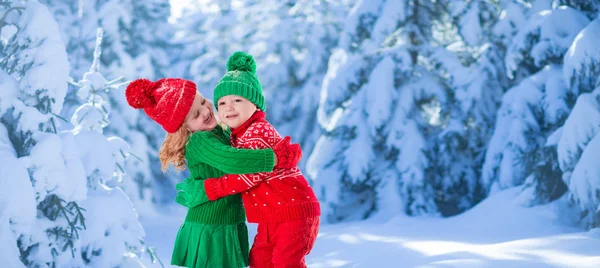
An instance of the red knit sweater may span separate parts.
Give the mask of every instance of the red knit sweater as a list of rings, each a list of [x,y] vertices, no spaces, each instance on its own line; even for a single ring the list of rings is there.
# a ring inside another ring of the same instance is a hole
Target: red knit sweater
[[[271,172],[238,175],[230,174],[220,178],[206,179],[204,184],[208,198],[212,201],[228,195],[241,193],[248,221],[256,223],[268,223],[285,221],[320,216],[320,205],[312,189],[297,167],[290,169],[275,169]],[[231,138],[231,146],[238,148],[258,149],[271,148],[283,138],[265,119],[265,112],[258,111],[242,125],[236,129],[232,129]]]

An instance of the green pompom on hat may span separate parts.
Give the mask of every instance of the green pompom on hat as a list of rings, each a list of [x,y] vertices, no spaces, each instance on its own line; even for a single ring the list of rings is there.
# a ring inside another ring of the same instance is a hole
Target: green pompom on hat
[[[239,51],[229,57],[227,64],[227,71],[217,84],[214,90],[214,103],[218,111],[218,100],[224,96],[233,95],[237,95],[245,98],[257,106],[260,110],[265,111],[266,107],[261,84],[256,75],[256,63],[251,54]]]

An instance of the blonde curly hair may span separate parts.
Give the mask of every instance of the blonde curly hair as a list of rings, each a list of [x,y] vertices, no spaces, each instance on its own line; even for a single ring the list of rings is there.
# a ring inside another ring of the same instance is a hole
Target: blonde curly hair
[[[165,173],[169,164],[173,164],[176,169],[181,171],[186,169],[185,154],[185,147],[189,137],[191,133],[185,126],[183,123],[182,125],[176,132],[172,133],[167,133],[164,141],[159,151],[159,158],[161,162],[161,170]]]

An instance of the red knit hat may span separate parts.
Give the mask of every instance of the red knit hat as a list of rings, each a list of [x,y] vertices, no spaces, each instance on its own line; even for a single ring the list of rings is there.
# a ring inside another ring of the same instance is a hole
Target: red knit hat
[[[176,78],[165,78],[153,82],[147,79],[139,79],[135,80],[128,85],[125,92],[126,98],[130,106],[137,109],[144,109],[145,113],[164,128],[167,132],[172,133],[176,132],[183,123],[185,118],[191,107],[196,94],[196,86],[194,82],[188,80]]]

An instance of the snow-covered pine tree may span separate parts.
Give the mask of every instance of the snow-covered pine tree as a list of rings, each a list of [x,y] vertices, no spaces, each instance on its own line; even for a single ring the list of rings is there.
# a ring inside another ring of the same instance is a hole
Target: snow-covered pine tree
[[[18,259],[27,267],[67,266],[72,260],[78,248],[79,231],[85,226],[80,203],[86,196],[85,179],[77,176],[81,167],[74,158],[73,147],[62,142],[61,136],[57,132],[59,123],[56,115],[60,113],[67,89],[69,66],[64,44],[61,40],[59,28],[51,13],[40,3],[34,0],[25,2],[4,1],[0,9],[0,29],[3,41],[0,45],[0,70],[3,85],[2,96],[1,122],[10,143],[7,161],[1,164],[15,163],[9,168],[3,166],[2,170],[11,170],[17,177],[9,179],[21,181],[11,184],[18,187],[9,191],[22,190],[24,195],[7,195],[14,201],[22,201],[22,207],[9,209],[9,214],[3,216],[3,231],[7,229],[5,223],[9,225],[16,243],[9,247],[13,249],[18,245]],[[11,263],[15,261],[13,256]]]
[[[123,84],[119,79],[108,81],[99,73],[102,36],[102,32],[99,28],[92,66],[81,81],[78,96],[85,100],[84,104],[77,108],[70,121],[74,128],[66,133],[74,140],[79,152],[87,181],[88,197],[80,203],[87,210],[84,214],[86,218],[86,229],[81,232],[81,258],[84,265],[96,267],[114,267],[118,266],[131,267],[149,266],[158,261],[152,249],[146,247],[143,241],[144,231],[138,220],[138,213],[131,202],[139,199],[129,197],[121,188],[131,189],[135,178],[127,174],[126,161],[130,154],[130,148],[126,141],[118,137],[108,137],[103,134],[104,130],[109,124],[109,116],[111,112],[111,105],[105,99],[105,91],[118,90]],[[137,191],[129,194],[136,196]],[[146,254],[151,256],[144,258]]]
[[[94,49],[96,28],[100,26],[104,29],[104,38],[100,65],[102,74],[107,77],[115,77],[124,76],[127,81],[143,76],[152,79],[168,75],[170,68],[168,54],[173,31],[167,20],[170,12],[168,1],[161,0],[157,1],[117,1],[113,0],[94,3],[87,1],[61,0],[42,0],[46,5],[56,14],[73,68],[71,72],[71,77],[81,78],[89,69]],[[150,215],[154,213],[152,202],[164,202],[173,200],[173,182],[165,177],[161,171],[152,164],[158,162],[157,153],[165,134],[156,124],[152,124],[142,112],[131,108],[127,105],[122,89],[105,93],[105,97],[115,112],[111,113],[109,119],[111,123],[104,131],[109,134],[120,136],[132,145],[131,152],[140,159],[127,162],[125,168],[134,179],[134,184],[124,187],[141,215]],[[77,83],[74,84],[68,92],[62,116],[68,118],[81,103],[82,99],[77,96]]]
[[[586,15],[590,20],[596,19],[600,11],[600,2],[595,0],[552,0],[553,6],[569,6],[580,11]],[[546,1],[551,1],[551,0],[543,0]]]
[[[14,128],[18,122],[13,122],[12,115],[3,116],[9,111],[14,111],[14,103],[17,99],[19,90],[19,82],[4,69],[0,68],[0,248],[4,249],[0,257],[0,262],[9,267],[25,267],[20,259],[20,250],[17,242],[21,236],[27,235],[35,223],[37,202],[26,166],[19,159],[6,126],[8,123]],[[16,27],[8,22],[10,12],[18,12],[6,1],[0,1],[0,13],[4,18],[0,23],[0,41],[10,37],[7,31],[17,31]],[[0,43],[0,59],[4,60],[4,49]]]
[[[35,223],[36,213],[36,201],[33,188],[26,168],[23,164],[17,157],[16,152],[10,140],[8,132],[4,124],[0,124],[0,167],[0,247],[4,250],[0,257],[0,263],[8,267],[25,267],[20,259],[20,251],[18,245],[18,241],[21,236],[28,234]],[[19,89],[13,78],[8,76],[4,71],[0,70],[0,89],[1,93],[15,92]],[[6,96],[1,94],[0,99],[7,100]],[[4,110],[0,108],[0,114],[4,114]]]
[[[430,164],[427,153],[432,143],[446,125],[450,96],[446,82],[437,72],[432,57],[444,47],[436,46],[432,28],[445,17],[445,3],[430,1],[381,1],[360,1],[354,6],[346,20],[338,49],[330,59],[328,72],[323,83],[322,96],[318,114],[320,122],[327,132],[319,139],[307,166],[310,176],[315,179],[315,187],[329,221],[366,218],[376,212],[395,215],[403,212],[413,215],[428,213],[438,214],[434,185],[429,179],[426,173]]]
[[[482,179],[486,189],[495,190],[520,185],[526,182],[526,186],[535,187],[536,196],[532,203],[543,203],[560,197],[566,189],[560,180],[561,174],[556,163],[556,137],[548,139],[563,124],[569,113],[577,93],[569,89],[562,75],[563,56],[581,29],[590,22],[584,14],[570,7],[562,6],[555,9],[540,10],[532,15],[511,42],[505,59],[508,75],[513,78],[522,80],[508,91],[503,98],[496,122],[496,127],[486,154]],[[531,70],[536,73],[527,75]]]
[[[431,184],[435,192],[435,203],[440,213],[445,216],[455,215],[473,206],[485,197],[479,178],[483,156],[493,129],[496,111],[507,81],[504,77],[502,61],[504,49],[494,37],[494,30],[500,23],[500,4],[487,1],[449,2],[448,11],[453,23],[435,24],[435,30],[440,37],[436,38],[439,48],[435,48],[428,57],[434,73],[443,79],[449,91],[448,110],[441,132],[436,136],[432,136],[426,154],[429,164],[425,170],[426,181]]]
[[[598,36],[600,36],[600,19],[597,18],[590,23],[580,32],[564,57],[563,75],[568,87],[574,94],[579,95],[575,105],[558,134],[558,163],[563,174],[562,178],[568,187],[570,199],[577,203],[582,212],[582,223],[589,228],[600,226],[600,180],[597,162],[598,153],[600,145],[600,54],[597,48]]]
[[[21,2],[4,1],[0,7],[1,20],[0,66],[1,86],[0,109],[0,132],[2,165],[7,164],[9,168],[3,167],[0,183],[3,187],[0,204],[4,208],[1,219],[2,236],[0,240],[7,250],[2,256],[2,263],[15,267],[79,267],[98,264],[102,267],[131,264],[138,266],[153,264],[149,258],[143,261],[139,258],[146,249],[141,239],[143,231],[129,200],[118,188],[110,190],[104,187],[86,187],[86,183],[98,178],[111,179],[117,170],[116,163],[124,160],[114,153],[127,146],[119,138],[104,138],[89,144],[90,139],[85,139],[81,127],[73,131],[57,132],[62,128],[59,114],[62,108],[67,89],[69,65],[64,44],[61,40],[58,26],[48,9],[38,2],[33,1]],[[104,195],[92,194],[99,192],[97,188],[103,188]],[[100,119],[91,115],[88,120]],[[116,206],[124,209],[114,212]],[[106,121],[100,120],[104,126]],[[82,121],[76,121],[89,126]]]
[[[436,202],[442,214],[451,215],[462,211],[474,205],[486,195],[488,187],[480,182],[481,170],[486,150],[495,126],[497,108],[502,96],[503,91],[511,87],[529,75],[533,65],[532,63],[521,64],[517,71],[510,72],[511,81],[507,75],[503,62],[511,45],[511,41],[524,24],[529,14],[548,9],[551,5],[550,1],[538,0],[530,5],[520,1],[507,0],[492,2],[488,1],[450,2],[449,10],[460,39],[451,44],[437,56],[432,58],[438,64],[443,76],[447,77],[448,84],[452,89],[452,113],[449,117],[447,127],[439,136],[430,155],[433,172],[428,173],[432,176],[431,182],[436,183],[437,197]],[[555,186],[548,180],[549,184],[538,184],[538,190],[542,192],[546,188]],[[558,167],[554,164],[537,166],[535,170],[540,172],[549,167]],[[536,155],[549,159],[547,154]],[[445,33],[441,28],[437,33]]]

